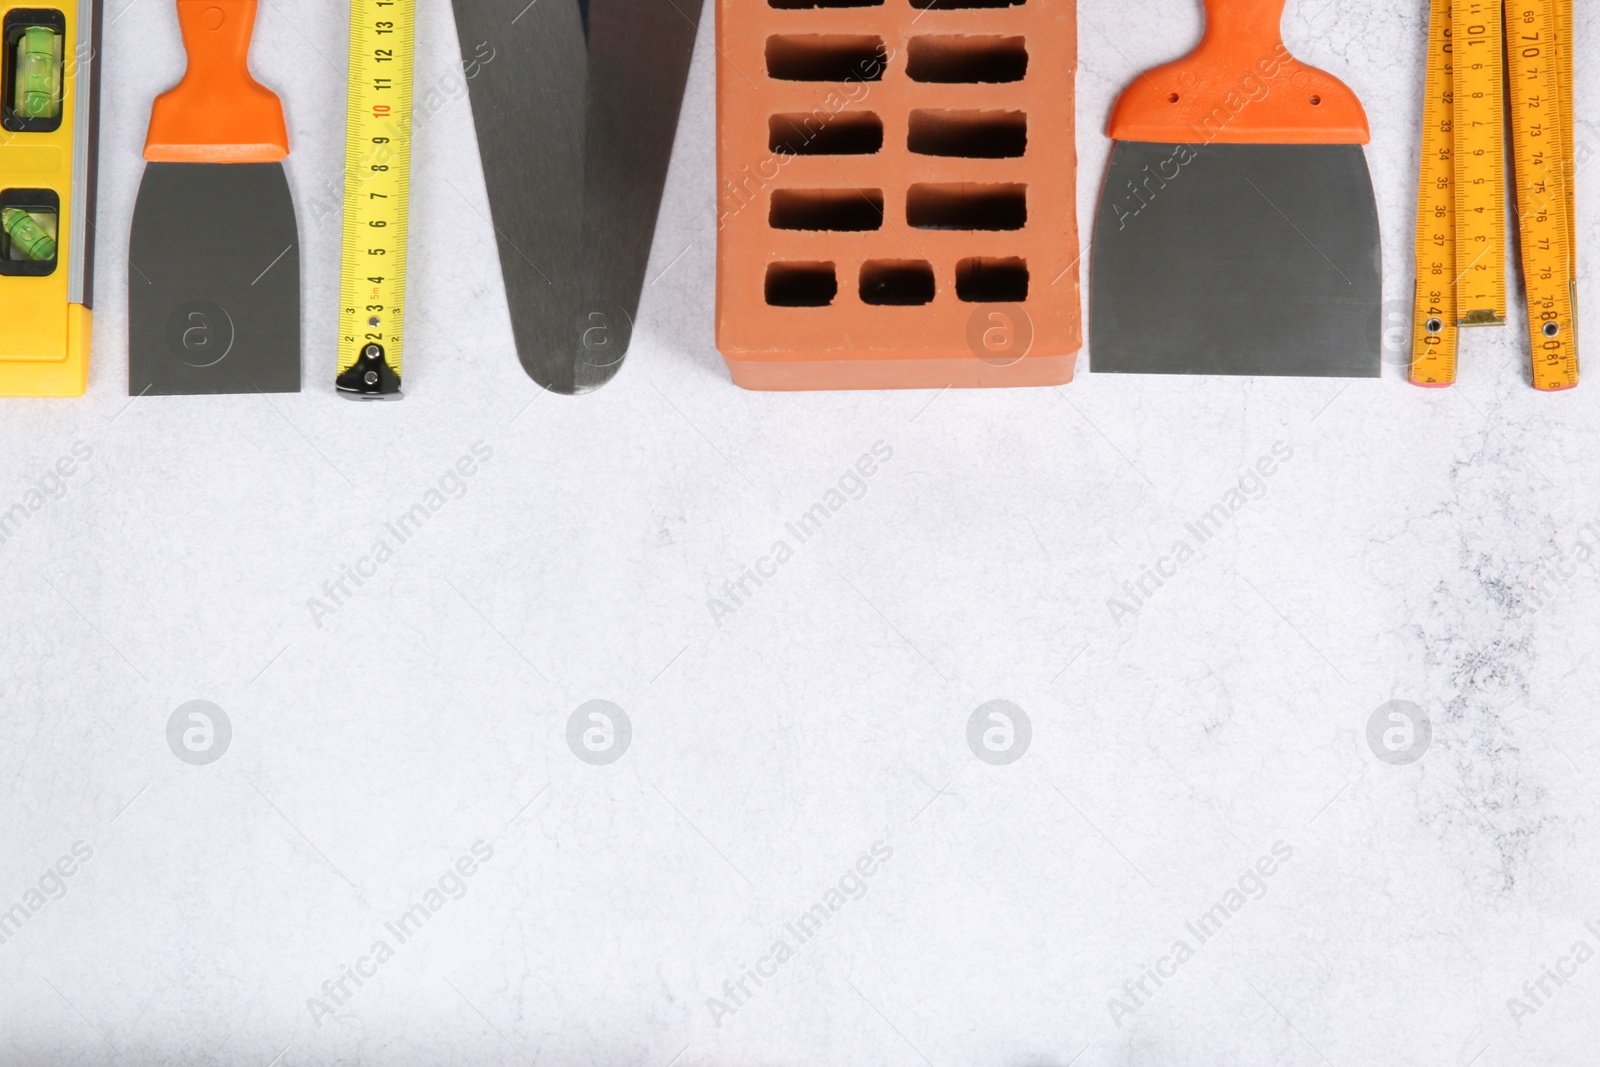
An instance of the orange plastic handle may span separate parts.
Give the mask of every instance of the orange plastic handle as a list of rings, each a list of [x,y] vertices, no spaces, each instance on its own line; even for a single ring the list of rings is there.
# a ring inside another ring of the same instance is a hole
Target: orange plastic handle
[[[189,63],[178,86],[159,96],[154,103],[144,153],[146,160],[170,162],[249,163],[281,161],[288,153],[288,138],[282,106],[278,96],[254,80],[248,68],[248,53],[257,10],[257,0],[177,0],[178,17]]]
[[[1115,140],[1197,144],[1206,143],[1292,144],[1367,143],[1371,137],[1365,111],[1353,91],[1335,76],[1294,59],[1281,40],[1281,21],[1286,0],[1205,0],[1206,28],[1199,45],[1187,56],[1144,73],[1122,93],[1112,111],[1107,133]]]

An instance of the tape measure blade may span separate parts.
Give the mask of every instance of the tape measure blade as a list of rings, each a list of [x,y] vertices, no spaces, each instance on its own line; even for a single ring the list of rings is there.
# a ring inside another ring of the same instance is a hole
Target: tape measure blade
[[[402,377],[416,0],[352,0],[346,134],[344,218],[340,284],[341,301],[337,387],[345,396],[398,396]]]
[[[1408,380],[1418,385],[1436,387],[1452,385],[1456,378],[1458,338],[1455,285],[1456,263],[1453,159],[1451,41],[1451,0],[1431,0],[1416,231],[1416,281],[1414,302],[1412,363]]]

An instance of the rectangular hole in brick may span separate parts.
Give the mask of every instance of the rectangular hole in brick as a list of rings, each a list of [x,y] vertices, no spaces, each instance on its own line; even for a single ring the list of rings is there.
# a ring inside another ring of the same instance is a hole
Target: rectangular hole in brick
[[[907,74],[914,81],[929,83],[1000,83],[1021,81],[1029,64],[1024,37],[952,36],[925,36],[912,38],[908,44]]]
[[[772,115],[769,119],[769,148],[772,152],[799,155],[850,155],[873,154],[881,149],[883,141],[883,124],[878,116],[869,112],[831,114],[819,108],[814,112]]]
[[[792,10],[826,8],[854,8],[882,6],[884,0],[768,0],[769,6],[776,9]]]
[[[861,268],[859,294],[863,303],[871,305],[911,306],[928,304],[934,299],[935,285],[932,267],[925,261],[868,261]]]
[[[786,35],[767,38],[765,53],[769,77],[780,80],[837,82],[881,80],[887,61],[887,51],[882,38],[874,36],[838,35]]]
[[[1021,184],[992,184],[961,183],[912,185],[907,192],[907,221],[913,227],[921,229],[1008,231],[1021,229],[1026,223],[1026,186]]]
[[[769,215],[769,224],[773,229],[821,231],[871,231],[881,228],[884,212],[882,191],[874,189],[796,190],[773,191]]]
[[[1002,8],[1023,4],[1027,0],[910,0],[912,7],[923,10],[982,9]]]
[[[990,258],[975,257],[962,260],[957,264],[956,289],[958,298],[965,302],[983,303],[1024,302],[1028,296],[1029,274],[1026,261],[1020,258]]]
[[[831,263],[812,262],[808,263],[773,263],[768,265],[765,280],[765,300],[768,305],[784,307],[822,307],[830,305],[837,293],[838,287],[835,266]]]
[[[970,158],[1013,158],[1024,156],[1027,137],[1026,113],[1018,111],[919,110],[911,111],[909,118],[908,147],[911,152],[925,155]]]

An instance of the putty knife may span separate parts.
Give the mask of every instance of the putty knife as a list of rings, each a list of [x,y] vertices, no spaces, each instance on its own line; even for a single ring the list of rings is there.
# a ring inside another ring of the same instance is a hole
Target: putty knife
[[[1200,45],[1185,58],[1148,71],[1126,89],[1113,109],[1108,134],[1116,140],[1096,220],[1091,267],[1091,371],[1098,372],[1377,377],[1381,358],[1381,249],[1373,189],[1362,146],[1370,139],[1366,115],[1356,95],[1336,77],[1293,59],[1282,42],[1280,24],[1286,0],[1205,0],[1206,28]]]
[[[453,0],[464,61],[477,60],[477,73],[468,83],[519,359],[531,378],[546,389],[565,394],[584,393],[607,383],[619,369],[631,339],[699,19],[701,0],[539,0]],[[485,64],[480,49],[487,41],[495,57]]]
[[[247,58],[258,0],[176,0],[188,65],[181,82],[154,102],[144,154],[148,162],[135,207],[129,254],[129,393],[158,395],[298,391],[300,386],[300,302],[298,238],[294,207],[281,161],[289,152],[281,101],[251,77]]]

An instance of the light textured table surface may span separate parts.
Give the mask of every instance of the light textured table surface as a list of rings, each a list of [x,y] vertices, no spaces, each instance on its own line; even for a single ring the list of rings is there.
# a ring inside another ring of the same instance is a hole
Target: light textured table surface
[[[0,546],[0,909],[22,908],[0,950],[0,1064],[542,1064],[659,1067],[1181,1067],[1185,1065],[1554,1067],[1593,1062],[1600,1039],[1599,617],[1600,384],[1549,397],[1529,389],[1521,327],[1468,335],[1457,389],[1412,389],[1395,365],[1371,382],[1090,377],[1058,390],[760,395],[733,388],[712,343],[714,222],[712,25],[703,24],[633,354],[612,386],[578,400],[539,393],[515,362],[449,5],[423,0],[418,88],[439,93],[417,131],[406,401],[351,405],[332,393],[345,29],[336,3],[267,0],[253,66],[286,99],[304,254],[307,388],[300,395],[127,399],[125,251],[149,103],[184,63],[169,2],[114,0],[106,40],[96,338],[86,400],[0,402],[0,511],[22,501],[29,516]],[[1367,103],[1390,298],[1409,302],[1424,5],[1291,0],[1284,33],[1297,54],[1344,77]],[[1184,52],[1201,25],[1194,0],[1082,0],[1079,207],[1086,234],[1109,144],[1100,133],[1111,99],[1138,70]],[[620,759],[594,766],[569,749],[569,718],[589,700],[613,701],[632,727]],[[1032,727],[1020,759],[994,766],[969,748],[969,718],[989,700],[1012,701]],[[193,766],[169,747],[168,720],[195,699],[223,709],[232,735],[220,760]],[[1368,720],[1389,700],[1414,702],[1433,731],[1421,759],[1398,766],[1375,755]],[[1597,244],[1596,126],[1579,126],[1583,261]],[[1600,46],[1597,10],[1579,3],[1579,57]],[[821,501],[829,518],[803,542],[788,527]],[[1581,65],[1579,111],[1597,99],[1597,67]],[[421,502],[427,520],[401,538],[388,526]],[[1189,525],[1223,505],[1203,542]]]

